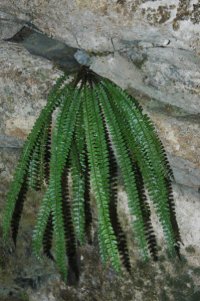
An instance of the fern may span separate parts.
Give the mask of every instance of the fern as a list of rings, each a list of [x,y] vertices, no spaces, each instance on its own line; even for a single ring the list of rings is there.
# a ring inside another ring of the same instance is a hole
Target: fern
[[[130,105],[130,100],[129,96],[124,94],[125,93],[117,88],[117,91],[111,83],[107,83],[111,90],[113,95],[110,99],[115,112],[118,117],[118,121],[126,140],[128,146],[132,154],[135,158],[141,170],[150,196],[153,201],[158,214],[158,216],[163,227],[164,234],[167,242],[170,253],[173,254],[176,242],[170,219],[170,212],[168,198],[168,191],[165,180],[166,173],[165,171],[167,166],[164,161],[159,160],[159,155],[155,146],[155,142],[152,137],[148,132],[145,122],[142,122],[142,115],[135,105],[134,107],[134,111]],[[119,121],[123,115],[127,122],[126,126]],[[125,97],[123,104],[122,102],[123,96]]]
[[[52,217],[51,213],[50,213],[45,230],[43,238],[43,251],[46,256],[50,259],[54,261],[54,258],[51,252],[52,242],[53,230],[53,226]]]
[[[24,202],[26,197],[27,189],[28,191],[27,183],[27,179],[26,176],[23,182],[17,199],[12,217],[11,222],[12,238],[15,245],[16,246],[17,237],[18,233],[19,224],[21,216],[23,209]]]
[[[89,168],[88,157],[86,153],[85,156],[85,162],[84,175],[85,179],[84,194],[84,203],[85,221],[85,231],[87,240],[89,244],[92,244],[92,212],[90,200],[90,172]]]
[[[64,223],[65,235],[66,246],[68,259],[68,266],[69,268],[68,279],[73,277],[76,282],[79,280],[79,268],[77,264],[77,249],[75,235],[74,227],[72,219],[71,208],[70,200],[69,199],[68,178],[68,169],[66,165],[62,177],[62,206]]]
[[[103,127],[103,123],[100,114],[100,110],[96,101],[93,89],[89,89],[86,85],[84,88],[85,96],[83,105],[84,107],[84,118],[86,134],[87,150],[88,151],[89,163],[91,171],[91,184],[96,198],[97,204],[99,223],[99,233],[102,233],[99,237],[99,242],[101,250],[101,255],[105,262],[110,258],[112,264],[115,269],[119,271],[120,267],[119,260],[119,256],[117,248],[117,244],[116,240],[109,216],[109,200],[108,177],[108,152],[105,137],[105,133]]]
[[[66,78],[66,76],[61,76],[63,77],[59,78],[55,86],[49,96],[47,104],[42,111],[26,141],[19,161],[15,171],[14,178],[13,182],[11,184],[10,189],[7,196],[7,202],[6,207],[4,212],[3,227],[4,238],[6,238],[8,234],[10,223],[15,206],[16,200],[19,195],[22,183],[29,166],[32,154],[35,146],[38,140],[39,135],[42,129],[49,117],[57,106],[59,105],[62,100],[62,97],[65,92],[65,88],[61,89],[60,90],[61,86]]]
[[[115,157],[113,148],[112,147],[111,138],[110,140],[108,129],[107,129],[105,120],[103,117],[104,124],[107,143],[108,147],[109,163],[110,186],[110,202],[109,206],[110,216],[111,221],[115,235],[116,235],[119,252],[122,259],[123,264],[129,273],[131,270],[131,268],[129,256],[127,244],[126,237],[119,220],[118,215],[117,209],[118,189],[118,168],[117,161]]]
[[[33,234],[33,252],[40,259],[42,253],[54,261],[64,279],[71,283],[77,283],[80,271],[78,253],[79,244],[92,243],[92,227],[93,223],[90,196],[94,195],[97,212],[98,222],[98,242],[102,261],[105,266],[109,262],[116,271],[120,272],[122,263],[129,273],[131,268],[127,243],[125,234],[120,223],[117,207],[118,194],[117,189],[119,172],[122,177],[124,188],[128,197],[128,204],[132,220],[132,228],[141,256],[146,261],[151,255],[154,260],[158,260],[158,252],[157,243],[151,220],[151,209],[146,193],[148,193],[162,226],[168,249],[173,256],[174,252],[180,257],[180,247],[181,239],[180,232],[176,219],[175,207],[172,190],[173,173],[171,169],[163,146],[149,117],[144,114],[140,105],[123,90],[110,81],[99,76],[86,67],[82,67],[73,80],[66,82],[66,75],[60,77],[49,95],[47,103],[42,111],[26,141],[11,184],[3,216],[3,225],[4,239],[8,236],[10,228],[14,243],[16,244],[19,225],[27,190],[43,188],[44,193],[39,209]],[[58,108],[54,127],[52,129],[52,113]],[[70,176],[72,185],[68,185]]]
[[[124,185],[128,195],[128,203],[131,213],[133,216],[133,225],[137,241],[144,259],[148,259],[147,248],[147,242],[145,236],[144,227],[144,223],[142,218],[142,214],[139,203],[139,199],[138,192],[136,186],[135,177],[132,168],[131,161],[128,155],[128,151],[127,149],[117,121],[115,117],[114,113],[107,98],[106,94],[100,86],[97,92],[101,101],[102,108],[104,111],[105,117],[109,127],[111,134],[112,140],[116,148],[117,157],[124,182]]]
[[[73,193],[72,197],[73,201],[72,203],[73,219],[77,239],[82,245],[84,242],[85,220],[84,203],[84,184],[85,186],[84,179],[84,172],[82,166],[81,167],[77,146],[75,141],[74,141],[72,146],[71,153],[71,170],[73,182],[72,184],[73,186]]]

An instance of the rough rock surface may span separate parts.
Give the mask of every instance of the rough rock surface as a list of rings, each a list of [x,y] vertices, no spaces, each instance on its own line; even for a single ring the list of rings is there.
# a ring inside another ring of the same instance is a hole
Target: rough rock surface
[[[171,262],[165,253],[160,256],[160,262],[156,264],[151,263],[144,265],[138,259],[137,251],[133,246],[132,237],[129,232],[134,274],[130,278],[126,274],[123,279],[115,275],[111,269],[103,270],[99,262],[96,245],[92,247],[87,246],[81,252],[83,260],[81,281],[78,287],[69,287],[63,284],[53,266],[47,261],[41,264],[31,256],[30,238],[39,196],[30,194],[27,203],[17,251],[13,250],[12,243],[5,246],[0,239],[0,301],[25,300],[36,301],[57,300],[108,300],[147,301],[156,300],[160,301],[175,300],[195,301],[200,299],[200,222],[200,64],[200,6],[199,1],[186,0],[166,1],[140,0],[136,1],[126,0],[75,0],[46,1],[36,0],[0,0],[0,163],[0,211],[3,207],[6,193],[23,142],[45,102],[50,87],[60,73],[49,61],[31,55],[19,45],[2,41],[10,37],[20,29],[24,21],[31,21],[44,32],[73,46],[85,49],[92,55],[92,68],[97,72],[112,79],[139,100],[154,122],[167,151],[175,175],[174,192],[177,208],[177,216],[180,226],[184,244],[182,248],[183,258],[182,262]],[[126,197],[120,190],[120,202],[124,204]]]

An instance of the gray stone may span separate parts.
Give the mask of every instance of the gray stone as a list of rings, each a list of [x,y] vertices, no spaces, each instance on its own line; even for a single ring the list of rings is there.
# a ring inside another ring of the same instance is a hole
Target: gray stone
[[[78,49],[67,45],[64,43],[50,37],[49,37],[41,32],[36,28],[34,28],[28,24],[25,24],[20,31],[16,33],[13,37],[5,40],[10,42],[22,44],[31,54],[46,58],[46,59],[50,60],[61,69],[68,74],[76,72],[80,69],[80,65],[75,58],[75,54],[77,53]]]
[[[171,166],[172,166],[176,183],[183,185],[187,187],[193,188],[194,190],[195,191],[200,193],[200,169],[195,166],[192,162],[179,157],[173,156],[168,155],[170,162]],[[199,197],[200,199],[200,195],[199,193]]]
[[[21,149],[23,145],[23,140],[18,139],[13,137],[2,135],[0,135],[0,148],[18,148],[16,149],[20,148]]]
[[[124,51],[120,51],[121,55],[117,53],[106,57],[97,58],[93,60],[92,68],[103,75],[108,77],[125,88],[132,88],[144,94],[150,98],[152,98],[164,103],[176,106],[191,114],[196,114],[200,113],[199,97],[200,95],[200,87],[199,83],[200,77],[200,57],[189,51],[171,48],[153,47],[140,50],[134,48]],[[128,57],[130,61],[127,60]]]

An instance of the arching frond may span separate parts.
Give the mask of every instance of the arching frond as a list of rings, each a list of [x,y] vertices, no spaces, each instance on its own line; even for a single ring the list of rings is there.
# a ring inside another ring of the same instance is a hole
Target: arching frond
[[[140,201],[140,205],[144,222],[145,226],[146,240],[147,238],[148,246],[149,250],[152,257],[156,262],[158,258],[157,252],[158,254],[156,238],[154,232],[151,220],[151,213],[145,190],[145,188],[141,172],[136,162],[133,161],[133,168],[136,180],[136,184],[139,196]]]
[[[68,175],[69,173],[67,164],[64,169],[62,176],[61,185],[62,183],[62,205],[63,215],[65,234],[66,247],[68,260],[68,279],[73,279],[74,282],[78,282],[79,278],[79,272],[77,250],[77,246],[76,242],[75,233],[72,217],[71,207],[71,203],[69,198],[68,179]]]
[[[74,142],[72,151],[72,163],[73,195],[74,195],[73,200],[73,207],[75,227],[77,230],[77,238],[81,244],[85,241],[84,237],[86,236],[88,243],[92,243],[91,228],[92,230],[92,214],[90,200],[90,180],[88,160],[87,154],[85,132],[83,120],[83,107],[81,106],[77,120],[75,132]]]
[[[51,252],[52,245],[53,233],[53,226],[52,217],[51,213],[50,213],[44,233],[43,240],[43,253],[49,258],[54,261],[54,258]]]
[[[176,241],[174,236],[174,232],[170,218],[170,211],[168,197],[168,191],[165,180],[166,173],[164,171],[166,165],[160,161],[155,145],[154,140],[152,141],[151,135],[146,131],[146,126],[143,122],[141,111],[136,108],[130,107],[128,95],[124,94],[119,88],[115,88],[112,84],[108,83],[108,86],[113,97],[109,97],[120,127],[126,140],[126,142],[131,152],[134,156],[141,171],[150,196],[153,201],[158,214],[158,216],[163,227],[164,234],[167,242],[169,251],[173,254],[175,250]],[[126,124],[122,123],[122,115],[127,120]],[[120,93],[117,93],[119,89]]]
[[[52,152],[50,163],[50,168],[51,176],[49,180],[49,185],[46,191],[41,204],[37,219],[36,225],[34,230],[33,239],[33,249],[36,256],[39,257],[40,251],[42,247],[43,243],[43,238],[50,214],[51,212],[54,223],[54,217],[52,208],[52,204],[55,198],[55,193],[53,188],[54,184],[58,190],[58,188],[56,185],[56,180],[59,180],[54,173],[59,172],[60,178],[62,173],[62,169],[66,159],[66,157],[62,158],[63,164],[60,166],[61,170],[57,171],[57,163],[58,151],[57,147],[59,144],[59,132],[62,128],[63,124],[62,125],[63,119],[65,122],[64,114],[72,102],[71,95],[68,89],[65,88],[65,102],[61,104],[61,109],[56,120],[56,124],[53,135],[51,152]],[[57,194],[59,194],[59,199],[61,199],[61,180],[58,185],[60,188],[60,192],[56,191]],[[62,140],[60,144],[62,147]],[[67,150],[66,155],[67,157]],[[61,211],[62,213],[62,208]],[[51,211],[52,209],[52,214]]]
[[[84,113],[84,117],[86,136],[87,147],[88,153],[89,163],[91,171],[91,184],[93,189],[97,204],[99,221],[98,222],[99,231],[101,234],[99,237],[99,241],[101,252],[102,258],[107,261],[109,258],[114,268],[118,271],[120,270],[120,265],[116,239],[114,233],[109,216],[109,198],[108,175],[108,152],[106,144],[105,136],[102,119],[101,120],[100,112],[97,101],[96,102],[94,91],[86,86],[85,85],[84,90],[85,98],[83,103]]]
[[[81,150],[79,153],[78,146],[74,140],[73,143],[71,151],[71,161],[72,183],[72,205],[73,219],[75,227],[76,234],[77,240],[81,243],[79,244],[83,244],[84,240],[85,228],[85,220],[84,201],[84,190],[85,186],[84,175],[83,167],[81,166],[80,161],[79,154],[81,154]]]
[[[113,227],[114,232],[117,239],[117,243],[119,252],[122,259],[122,262],[125,267],[129,273],[131,272],[131,268],[130,261],[127,244],[126,236],[123,230],[119,220],[117,208],[118,198],[118,167],[111,141],[109,134],[109,132],[106,126],[106,122],[103,115],[102,116],[104,123],[105,132],[108,149],[109,166],[110,196],[109,208],[111,223]]]
[[[102,87],[99,85],[96,90],[98,94],[99,101],[111,134],[112,141],[115,146],[116,150],[117,158],[121,173],[123,178],[124,184],[128,197],[128,203],[131,214],[133,218],[133,223],[134,231],[142,256],[146,260],[148,257],[147,249],[148,250],[143,221],[139,198],[135,180],[134,174],[132,170],[132,166],[131,161],[128,155],[128,151],[125,144],[122,134],[114,113],[111,106],[106,94]]]
[[[28,169],[31,155],[36,144],[41,131],[46,122],[53,111],[56,107],[62,100],[62,95],[65,94],[66,86],[62,90],[61,87],[67,76],[61,76],[58,80],[48,98],[48,102],[41,112],[40,115],[36,121],[34,126],[25,143],[23,147],[23,150],[17,166],[15,170],[15,174],[8,193],[7,198],[6,206],[3,215],[3,222],[2,226],[3,228],[4,238],[6,239],[9,229],[12,216],[15,206],[16,201],[20,192],[21,186],[24,180],[24,177]]]
[[[84,184],[84,204],[85,222],[85,232],[87,240],[89,244],[92,244],[92,212],[90,196],[90,175],[90,171],[89,166],[88,157],[86,153],[86,149],[85,147],[84,166],[84,179],[85,177]]]
[[[25,176],[24,182],[23,182],[18,196],[16,202],[14,210],[12,217],[11,222],[12,238],[15,245],[16,247],[16,242],[18,233],[19,225],[20,220],[23,209],[24,202],[26,197],[26,195],[28,188],[27,182],[27,178]]]
[[[132,220],[132,228],[143,259],[147,260],[150,254],[157,261],[157,243],[151,220],[151,207],[147,198],[147,193],[159,218],[170,253],[176,252],[180,258],[180,245],[181,239],[180,232],[176,218],[175,206],[172,190],[173,173],[171,169],[163,146],[149,117],[143,113],[141,106],[123,90],[108,80],[97,75],[87,67],[83,66],[74,79],[66,84],[66,76],[60,77],[51,92],[46,105],[43,109],[26,141],[11,184],[3,216],[3,227],[4,239],[8,235],[10,228],[13,240],[16,246],[19,224],[27,191],[30,188],[37,189],[42,187],[43,195],[38,211],[35,227],[33,233],[33,252],[40,259],[41,252],[55,262],[64,280],[68,280],[68,284],[74,284],[78,282],[80,273],[79,248],[86,243],[92,243],[92,229],[93,225],[92,204],[96,204],[98,221],[97,225],[98,241],[102,262],[106,265],[110,262],[115,271],[120,272],[122,262],[128,272],[131,272],[130,260],[125,232],[120,223],[118,208],[118,181],[119,173],[122,178],[124,187],[128,197],[128,204]],[[51,122],[55,112],[55,124]]]
[[[51,172],[49,187],[50,185],[50,194],[52,201],[51,208],[52,212],[54,229],[55,239],[56,262],[64,279],[66,279],[67,275],[66,260],[66,243],[64,227],[63,209],[62,196],[62,176],[71,145],[76,122],[76,118],[78,110],[80,106],[81,97],[79,91],[75,90],[70,92],[71,99],[69,99],[69,103],[65,102],[62,109],[57,121],[56,125],[54,129],[52,141],[52,151],[50,165],[50,174]]]

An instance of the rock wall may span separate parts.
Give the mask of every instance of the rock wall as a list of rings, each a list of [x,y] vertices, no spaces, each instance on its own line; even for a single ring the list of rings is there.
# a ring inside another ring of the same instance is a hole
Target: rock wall
[[[21,0],[17,1],[7,0],[0,0],[0,121],[0,192],[1,196],[0,209],[2,209],[8,187],[22,144],[44,104],[50,87],[61,72],[50,61],[29,54],[21,45],[3,41],[17,32],[25,21],[30,21],[48,35],[65,42],[74,47],[82,48],[89,52],[92,58],[91,68],[98,73],[111,79],[137,98],[154,122],[167,151],[175,175],[174,192],[177,208],[177,216],[184,244],[182,248],[183,258],[182,262],[170,262],[166,256],[161,257],[161,262],[157,264],[150,263],[145,266],[138,261],[137,251],[132,251],[134,275],[129,278],[126,274],[122,280],[109,269],[103,271],[99,264],[96,274],[96,248],[87,246],[82,252],[84,258],[84,269],[79,287],[71,288],[64,285],[51,264],[46,262],[41,266],[30,254],[30,240],[32,220],[37,207],[38,195],[34,195],[34,203],[28,200],[23,225],[25,225],[20,238],[19,250],[15,253],[12,248],[7,251],[1,242],[0,249],[5,258],[0,261],[4,273],[0,273],[0,300],[84,300],[160,300],[200,300],[199,272],[200,256],[200,103],[200,5],[198,1],[182,0],[169,1],[123,0],[98,1],[94,0],[62,0],[58,1],[52,0]],[[122,203],[126,197],[121,191],[119,197]],[[26,254],[22,255],[25,247]]]

